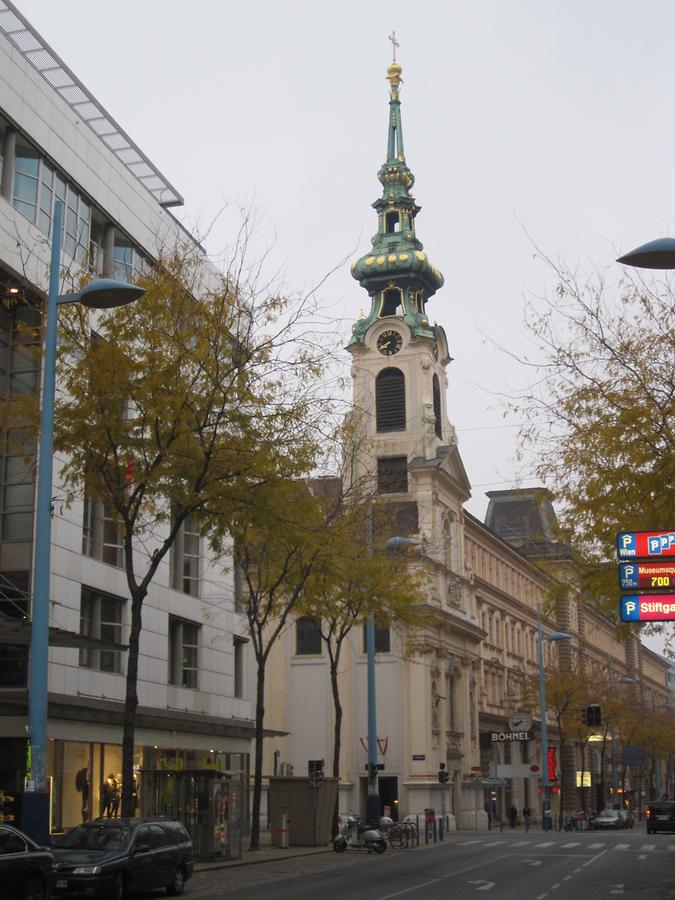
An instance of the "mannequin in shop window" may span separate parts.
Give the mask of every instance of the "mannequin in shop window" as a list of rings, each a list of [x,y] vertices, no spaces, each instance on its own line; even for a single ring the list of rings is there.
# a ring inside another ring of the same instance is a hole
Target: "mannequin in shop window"
[[[121,798],[120,783],[112,772],[108,777],[103,785],[102,793],[103,805],[103,814],[108,818],[117,817]]]

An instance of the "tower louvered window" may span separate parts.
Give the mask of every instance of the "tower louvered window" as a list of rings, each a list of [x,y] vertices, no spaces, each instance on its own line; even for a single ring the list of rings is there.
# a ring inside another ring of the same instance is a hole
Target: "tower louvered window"
[[[438,376],[434,373],[432,386],[433,390],[433,404],[435,420],[435,432],[439,439],[442,439],[441,408],[441,401],[440,386]]]
[[[405,378],[398,368],[386,368],[379,373],[376,380],[376,426],[378,432],[399,431],[404,431],[406,427]]]

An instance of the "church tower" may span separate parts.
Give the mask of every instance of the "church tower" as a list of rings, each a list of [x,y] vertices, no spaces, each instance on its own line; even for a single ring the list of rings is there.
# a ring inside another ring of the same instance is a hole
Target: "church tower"
[[[454,506],[458,509],[469,496],[469,483],[457,450],[456,432],[448,420],[446,405],[447,380],[446,369],[451,360],[444,328],[429,321],[427,305],[444,283],[443,276],[430,260],[416,233],[416,218],[420,209],[411,193],[415,179],[405,159],[400,97],[402,68],[396,59],[396,44],[394,38],[394,58],[386,73],[390,88],[386,160],[378,172],[383,194],[373,203],[378,223],[371,250],[352,265],[352,275],[369,294],[370,310],[354,324],[348,349],[353,358],[352,370],[354,415],[359,416],[369,452],[362,458],[362,472],[371,471],[380,493],[409,493],[409,476],[423,468],[444,466],[454,481]]]
[[[451,360],[445,330],[429,320],[428,308],[445,279],[431,262],[415,230],[419,208],[411,192],[415,180],[405,158],[400,97],[402,69],[396,59],[396,43],[393,35],[394,57],[386,76],[389,83],[389,106],[386,160],[377,174],[383,191],[373,205],[378,216],[371,249],[352,266],[352,275],[369,294],[369,312],[355,323],[347,349],[352,354],[353,414],[364,440],[353,473],[368,482],[393,508],[391,535],[408,541],[412,565],[426,571],[429,622],[401,636],[406,649],[398,665],[399,693],[389,704],[378,701],[378,725],[402,751],[400,776],[405,786],[406,808],[415,810],[438,805],[438,782],[431,766],[442,763],[452,785],[447,808],[459,822],[474,822],[476,797],[466,790],[466,776],[479,760],[478,732],[479,644],[483,633],[478,625],[473,575],[465,562],[463,505],[470,496],[470,487],[446,408],[447,368]]]

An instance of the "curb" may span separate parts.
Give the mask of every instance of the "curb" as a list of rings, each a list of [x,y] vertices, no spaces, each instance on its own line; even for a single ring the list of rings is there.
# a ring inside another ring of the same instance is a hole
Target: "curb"
[[[305,852],[300,852],[289,854],[277,854],[275,853],[265,854],[253,859],[241,859],[226,861],[202,862],[204,863],[195,862],[194,869],[194,874],[234,867],[248,866],[262,864],[270,862],[283,861],[317,855],[323,853],[333,852],[332,846],[322,848],[313,848]]]

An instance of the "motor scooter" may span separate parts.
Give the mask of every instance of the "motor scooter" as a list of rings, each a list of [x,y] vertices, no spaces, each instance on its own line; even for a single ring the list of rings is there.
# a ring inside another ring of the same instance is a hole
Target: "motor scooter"
[[[386,848],[386,840],[380,829],[366,825],[362,825],[358,817],[350,815],[341,831],[334,837],[333,844],[334,850],[339,853],[349,848],[360,849],[366,849],[370,852],[382,853]]]

